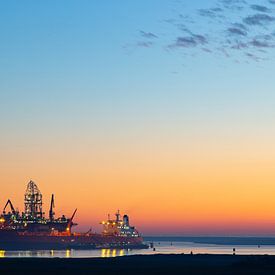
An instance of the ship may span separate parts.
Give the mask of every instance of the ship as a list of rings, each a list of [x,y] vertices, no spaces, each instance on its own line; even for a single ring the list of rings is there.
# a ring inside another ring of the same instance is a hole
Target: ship
[[[43,204],[42,195],[36,183],[32,180],[28,182],[24,198],[24,212],[20,213],[18,209],[15,209],[10,199],[8,199],[0,216],[0,250],[34,250],[41,249],[45,250],[82,249],[109,249],[113,248],[128,249],[145,249],[149,247],[144,242],[142,237],[135,227],[130,225],[129,216],[120,214],[119,209],[115,215],[113,220],[108,214],[108,220],[100,222],[103,228],[102,233],[96,233],[91,230],[83,233],[75,232],[72,228],[78,225],[74,221],[77,210],[76,208],[70,218],[63,215],[60,217],[55,217],[55,204],[54,193],[51,197],[50,208],[47,217],[43,211]],[[7,211],[8,207],[11,210]]]

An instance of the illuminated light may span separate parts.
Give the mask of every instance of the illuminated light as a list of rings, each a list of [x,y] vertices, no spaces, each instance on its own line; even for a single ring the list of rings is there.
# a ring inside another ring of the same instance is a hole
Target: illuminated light
[[[70,228],[68,227],[67,226],[66,231],[70,231]]]
[[[101,257],[105,258],[106,256],[106,249],[102,249],[101,252]]]
[[[0,218],[0,223],[4,223],[5,221],[5,219],[4,218]]]
[[[66,258],[69,258],[71,255],[71,251],[70,250],[66,250]]]
[[[117,223],[113,222],[113,226],[114,225]]]
[[[117,252],[116,249],[113,249],[112,253],[112,257],[116,257]]]
[[[5,250],[0,250],[0,258],[4,258],[5,256]]]
[[[124,256],[124,249],[121,249],[119,255],[120,256]]]
[[[106,257],[110,257],[110,249],[107,249]]]
[[[54,250],[51,250],[50,252],[51,256],[54,256]]]

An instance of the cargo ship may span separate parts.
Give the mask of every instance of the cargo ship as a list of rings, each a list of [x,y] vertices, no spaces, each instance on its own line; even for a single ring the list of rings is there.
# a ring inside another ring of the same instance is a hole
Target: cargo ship
[[[15,209],[10,199],[5,205],[2,213],[0,216],[0,250],[16,250],[57,249],[100,249],[105,248],[138,249],[145,249],[149,247],[143,241],[142,237],[135,227],[130,225],[129,218],[127,215],[121,216],[119,211],[115,214],[115,218],[111,219],[109,214],[107,220],[100,223],[103,227],[102,233],[94,233],[90,230],[85,233],[73,232],[72,227],[76,226],[74,219],[77,209],[75,209],[71,217],[61,216],[56,219],[54,209],[55,208],[54,195],[52,195],[48,217],[45,217],[42,207],[42,195],[36,183],[31,180],[27,186],[24,198],[25,211],[21,213]],[[7,211],[8,207],[11,210]]]

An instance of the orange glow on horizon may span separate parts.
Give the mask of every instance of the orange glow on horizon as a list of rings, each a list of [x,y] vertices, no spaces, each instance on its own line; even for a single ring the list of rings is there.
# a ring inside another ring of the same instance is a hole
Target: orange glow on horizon
[[[44,213],[48,214],[51,193],[55,194],[56,216],[63,214],[71,216],[75,207],[79,209],[74,221],[79,224],[78,230],[86,230],[91,227],[98,232],[101,228],[100,221],[105,220],[108,214],[113,215],[118,208],[121,212],[129,214],[131,222],[144,234],[188,234],[194,232],[198,234],[209,234],[217,232],[228,234],[275,234],[275,186],[274,161],[270,147],[263,151],[254,151],[253,155],[251,146],[243,144],[236,149],[221,150],[219,147],[211,152],[206,148],[187,147],[167,148],[162,151],[158,150],[161,146],[154,145],[153,149],[140,148],[130,149],[126,143],[122,151],[110,151],[110,147],[94,152],[87,152],[82,148],[73,148],[67,152],[54,147],[55,151],[43,152],[43,158],[29,157],[27,161],[19,157],[17,164],[10,161],[16,157],[7,155],[6,162],[2,164],[1,180],[3,184],[1,188],[0,202],[3,207],[7,199],[11,199],[15,207],[23,211],[23,197],[28,180],[27,174],[37,183],[43,195]],[[35,156],[39,152],[34,152],[30,155]]]

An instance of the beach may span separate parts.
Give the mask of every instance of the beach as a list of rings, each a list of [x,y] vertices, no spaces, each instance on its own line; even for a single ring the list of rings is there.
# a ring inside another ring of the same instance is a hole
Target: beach
[[[93,274],[97,275],[104,274],[138,274],[142,275],[149,274],[275,274],[275,256],[261,255],[200,255],[187,255],[183,254],[181,255],[158,255],[136,256],[130,256],[110,258],[72,258],[68,259],[52,258],[6,258],[0,259],[0,274],[64,274],[68,275],[73,274]]]

